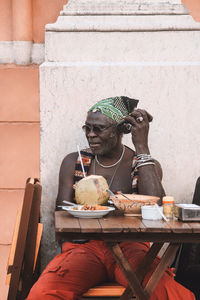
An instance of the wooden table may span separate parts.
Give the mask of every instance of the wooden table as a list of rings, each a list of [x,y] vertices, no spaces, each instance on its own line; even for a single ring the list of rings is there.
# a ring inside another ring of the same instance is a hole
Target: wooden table
[[[168,222],[157,220],[155,221],[143,220],[139,217],[108,216],[98,219],[91,219],[75,218],[64,211],[57,211],[55,214],[55,227],[56,239],[60,241],[70,239],[83,239],[104,240],[110,248],[115,258],[127,279],[129,286],[121,297],[120,299],[131,299],[133,292],[139,300],[147,300],[150,296],[163,274],[167,266],[169,266],[181,243],[187,243],[200,242],[200,223],[196,222],[185,223],[175,220],[171,220]],[[149,250],[136,272],[133,271],[128,261],[124,256],[118,243],[124,241],[153,242]],[[159,264],[144,288],[143,288],[141,284],[153,261],[166,242],[170,243],[162,256]]]

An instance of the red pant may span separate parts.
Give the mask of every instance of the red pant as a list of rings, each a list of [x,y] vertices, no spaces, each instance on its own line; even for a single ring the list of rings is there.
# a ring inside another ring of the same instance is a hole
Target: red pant
[[[83,244],[73,244],[68,242],[63,245],[63,253],[55,257],[49,264],[31,290],[27,300],[50,300],[61,299],[66,300],[77,299],[92,286],[96,285],[107,280],[116,281],[122,285],[127,286],[126,279],[114,259],[107,245],[102,241],[90,241]],[[168,268],[159,282],[150,299],[151,300],[185,300],[193,300],[195,299],[192,293],[181,285],[174,281],[172,272]],[[135,271],[148,250],[150,244],[146,243],[124,242],[120,244],[120,246],[124,254],[128,259]],[[152,272],[155,268],[159,259],[157,258],[142,283],[145,284]]]

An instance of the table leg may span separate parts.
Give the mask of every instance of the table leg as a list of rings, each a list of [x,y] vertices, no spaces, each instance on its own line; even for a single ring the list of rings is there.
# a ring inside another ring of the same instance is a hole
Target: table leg
[[[120,244],[107,243],[110,248],[112,253],[120,267],[126,278],[132,292],[132,294],[134,294],[141,300],[147,300],[150,298],[149,297],[146,291],[145,292],[139,280],[136,275],[136,274],[132,269],[131,265],[130,264],[124,255],[119,245]],[[130,293],[127,294],[129,295],[124,295],[126,296],[121,299],[131,299],[130,297]]]
[[[165,271],[166,268],[168,267],[177,251],[180,246],[180,244],[170,244],[163,255],[160,261],[152,275],[149,280],[145,287],[145,290],[147,294],[151,295],[157,284]]]
[[[141,284],[144,278],[155,258],[158,254],[164,243],[154,243],[149,250],[145,256],[143,260],[140,264],[138,268],[137,269],[136,274]],[[132,292],[129,286],[128,286],[124,292],[120,299],[123,300],[128,299],[130,299],[126,297],[131,297],[132,293]]]
[[[150,267],[156,257],[161,249],[163,247],[164,243],[153,243],[151,247],[145,256],[143,260],[140,264],[136,272],[136,273],[138,277],[140,282],[142,282],[145,276],[149,270]]]
[[[180,245],[178,244],[170,244],[163,255],[160,261],[155,270],[152,274],[144,289],[141,284],[141,283],[158,253],[162,247],[164,243],[154,243],[149,250],[141,263],[138,268],[136,272],[133,271],[130,264],[124,255],[118,243],[107,243],[110,248],[112,253],[120,267],[126,278],[129,285],[123,294],[120,298],[120,300],[126,300],[131,298],[133,294],[140,300],[148,300],[163,274],[171,262],[174,256]]]

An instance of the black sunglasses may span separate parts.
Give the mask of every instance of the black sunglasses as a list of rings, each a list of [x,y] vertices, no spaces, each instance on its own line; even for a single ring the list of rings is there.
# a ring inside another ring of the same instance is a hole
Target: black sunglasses
[[[100,125],[90,125],[86,124],[82,126],[82,128],[86,135],[90,133],[92,129],[92,131],[97,135],[100,134],[104,131],[110,127],[115,126],[114,124],[108,126]]]

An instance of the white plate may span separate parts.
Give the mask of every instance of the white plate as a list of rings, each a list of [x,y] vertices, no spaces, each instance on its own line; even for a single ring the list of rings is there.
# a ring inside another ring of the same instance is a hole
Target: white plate
[[[115,210],[115,208],[113,207],[108,207],[108,209],[104,210],[82,210],[80,209],[84,206],[82,205],[77,205],[78,209],[73,209],[73,207],[67,206],[62,206],[62,209],[68,211],[68,213],[69,213],[75,217],[82,218],[100,218],[106,215],[111,211]]]

